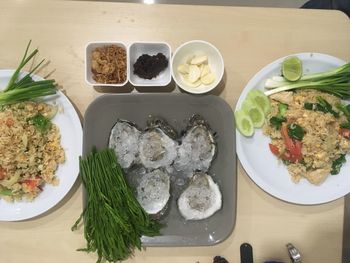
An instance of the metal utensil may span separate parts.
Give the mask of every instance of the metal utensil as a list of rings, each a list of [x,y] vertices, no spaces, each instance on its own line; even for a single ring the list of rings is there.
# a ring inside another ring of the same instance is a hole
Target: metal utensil
[[[293,263],[302,263],[301,259],[301,255],[300,253],[293,244],[289,243],[286,245],[289,253],[290,258],[292,262]]]

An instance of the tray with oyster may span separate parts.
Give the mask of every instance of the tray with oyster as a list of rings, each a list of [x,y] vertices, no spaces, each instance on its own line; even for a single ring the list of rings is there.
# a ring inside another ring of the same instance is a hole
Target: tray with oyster
[[[232,231],[235,223],[236,209],[236,164],[233,115],[231,108],[219,97],[211,96],[195,97],[185,94],[129,94],[125,95],[104,95],[96,99],[88,108],[85,115],[83,147],[83,152],[89,152],[93,147],[102,148],[108,147],[114,149],[120,164],[124,170],[126,178],[134,190],[135,195],[145,211],[165,224],[160,237],[142,237],[143,246],[186,246],[213,245],[226,239]]]

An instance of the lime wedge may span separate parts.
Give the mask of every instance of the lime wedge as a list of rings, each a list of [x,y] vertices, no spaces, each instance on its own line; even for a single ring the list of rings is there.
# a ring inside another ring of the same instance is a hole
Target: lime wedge
[[[286,80],[287,79],[289,81],[296,81],[300,79],[302,75],[302,63],[300,59],[297,57],[293,56],[285,59],[282,64],[282,74]]]
[[[255,128],[259,128],[264,124],[265,116],[263,111],[260,106],[255,103],[255,102],[248,98],[246,98],[243,103],[241,108],[250,118]]]
[[[269,98],[261,91],[256,89],[252,89],[247,95],[247,99],[248,98],[253,102],[257,104],[263,110],[265,117],[270,111],[271,107]]]
[[[245,136],[252,136],[254,132],[254,129],[252,121],[248,115],[242,110],[239,110],[234,113],[235,117],[236,126],[240,133]]]

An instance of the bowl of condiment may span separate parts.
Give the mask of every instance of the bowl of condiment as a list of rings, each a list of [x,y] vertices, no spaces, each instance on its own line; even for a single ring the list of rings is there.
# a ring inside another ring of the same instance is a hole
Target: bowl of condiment
[[[168,85],[171,81],[171,47],[167,43],[163,42],[133,42],[129,47],[129,79],[130,83],[134,86],[164,86]]]
[[[125,44],[121,42],[91,42],[86,45],[85,64],[85,77],[86,81],[89,85],[96,86],[123,86],[127,83],[128,79],[128,59],[127,48]]]
[[[178,47],[172,57],[172,76],[176,84],[182,89],[187,92],[195,94],[201,94],[209,92],[218,86],[224,74],[224,62],[221,54],[215,46],[208,42],[200,40],[194,40],[185,43]]]

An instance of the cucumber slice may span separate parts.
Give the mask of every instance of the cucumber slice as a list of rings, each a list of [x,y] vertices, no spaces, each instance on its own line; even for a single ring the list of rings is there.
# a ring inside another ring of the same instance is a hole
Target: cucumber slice
[[[246,98],[243,102],[242,108],[241,108],[250,118],[255,128],[260,128],[264,124],[265,116],[263,111],[259,105],[252,100],[248,98]]]
[[[263,111],[265,115],[265,116],[269,113],[271,108],[269,98],[261,91],[256,89],[252,89],[247,95],[247,98],[251,99],[254,102],[258,105],[260,106],[260,107]]]
[[[248,115],[242,110],[239,110],[234,113],[235,117],[236,126],[240,133],[245,136],[252,136],[254,133],[254,129],[252,121]]]

